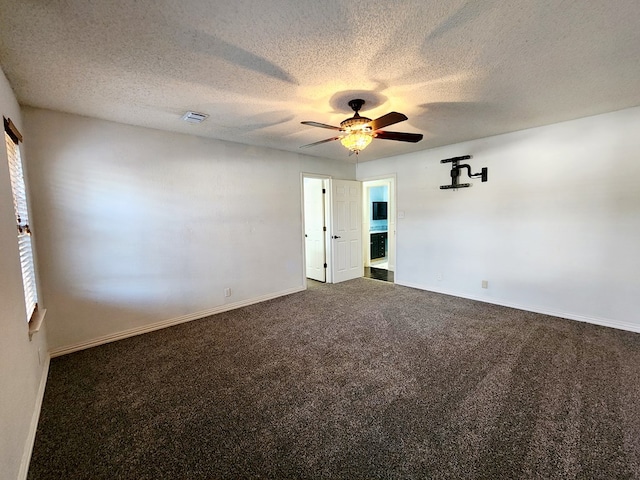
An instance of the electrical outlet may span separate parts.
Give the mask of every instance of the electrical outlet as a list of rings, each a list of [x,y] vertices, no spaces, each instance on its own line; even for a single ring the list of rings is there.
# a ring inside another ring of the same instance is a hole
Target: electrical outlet
[[[488,280],[482,280],[482,281],[481,285],[483,289],[487,289],[488,287]]]
[[[226,297],[230,297],[231,295],[231,289],[229,288],[225,288],[224,291],[224,296]]]

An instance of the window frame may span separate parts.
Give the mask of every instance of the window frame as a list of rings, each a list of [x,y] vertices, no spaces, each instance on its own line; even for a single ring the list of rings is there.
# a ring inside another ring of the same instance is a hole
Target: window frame
[[[39,330],[46,311],[38,307],[39,297],[35,258],[33,251],[32,232],[29,216],[29,204],[20,147],[23,138],[18,129],[9,118],[3,117],[7,155],[17,232],[17,240],[20,258],[21,272],[26,313],[26,320],[29,326],[29,336]]]

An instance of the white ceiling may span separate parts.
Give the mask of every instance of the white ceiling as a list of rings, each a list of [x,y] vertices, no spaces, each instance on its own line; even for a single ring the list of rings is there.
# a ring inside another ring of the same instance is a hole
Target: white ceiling
[[[368,101],[361,113],[373,119],[392,110],[406,114],[410,119],[387,130],[424,133],[422,142],[414,144],[377,139],[359,156],[359,162],[640,105],[640,4],[639,0],[410,0],[406,1],[352,0],[171,0],[0,0],[0,63],[21,104],[52,109],[126,123],[343,160],[355,161],[337,141],[302,150],[299,146],[332,137],[335,132],[299,124],[305,119],[335,125],[352,114],[346,101],[359,97]],[[200,125],[189,125],[179,119],[189,109],[211,115]]]

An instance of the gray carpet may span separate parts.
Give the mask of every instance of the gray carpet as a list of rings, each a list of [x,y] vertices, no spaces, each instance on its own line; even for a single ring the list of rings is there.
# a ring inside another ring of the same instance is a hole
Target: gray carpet
[[[356,479],[640,479],[640,335],[398,286],[363,278],[337,285],[312,284],[307,291],[54,359],[51,367],[28,478],[33,479],[194,479],[259,478],[282,479],[333,478]]]

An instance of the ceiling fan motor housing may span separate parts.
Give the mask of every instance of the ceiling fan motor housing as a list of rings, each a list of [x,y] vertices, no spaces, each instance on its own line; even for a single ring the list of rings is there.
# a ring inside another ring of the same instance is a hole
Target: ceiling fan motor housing
[[[348,105],[357,113],[362,107],[365,103],[365,100],[361,99],[353,99],[348,102]]]
[[[356,111],[356,116],[350,118],[343,121],[340,125],[342,129],[348,131],[353,130],[357,130],[370,131],[371,127],[368,125],[371,121],[371,119],[364,117],[359,116]]]
[[[358,130],[367,132],[371,131],[371,128],[366,126],[365,125],[372,121],[370,118],[360,116],[358,112],[366,102],[362,99],[353,99],[348,102],[349,106],[353,109],[355,113],[353,117],[345,120],[340,123],[341,129],[347,131]]]

